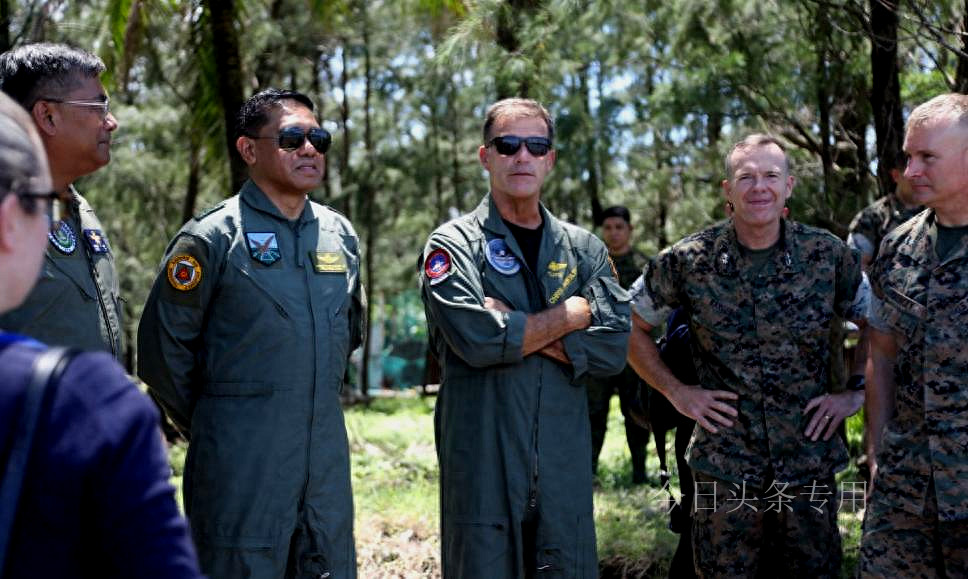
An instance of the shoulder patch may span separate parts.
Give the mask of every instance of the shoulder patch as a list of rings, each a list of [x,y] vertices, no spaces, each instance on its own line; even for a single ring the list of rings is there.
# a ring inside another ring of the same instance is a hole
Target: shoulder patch
[[[192,256],[185,254],[179,254],[170,258],[166,267],[168,281],[174,289],[181,291],[188,291],[194,289],[200,282],[202,278],[202,268],[198,261]]]
[[[442,248],[437,248],[429,254],[424,262],[424,271],[432,286],[441,282],[449,276],[452,272],[452,260],[448,252]]]
[[[48,238],[50,242],[55,248],[59,252],[65,255],[70,255],[75,251],[77,244],[77,239],[76,235],[71,227],[67,222],[62,220],[57,223],[55,227],[48,232]]]

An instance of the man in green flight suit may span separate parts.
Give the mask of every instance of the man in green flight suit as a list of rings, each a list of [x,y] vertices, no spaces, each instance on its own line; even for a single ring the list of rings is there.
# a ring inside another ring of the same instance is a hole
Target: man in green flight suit
[[[842,421],[861,407],[864,392],[832,393],[829,377],[830,331],[837,318],[863,319],[869,299],[869,287],[863,280],[858,254],[829,232],[785,219],[783,210],[795,184],[782,143],[770,135],[754,134],[737,143],[726,156],[726,176],[721,186],[732,217],[681,240],[655,257],[632,287],[633,326],[628,359],[637,372],[668,399],[679,412],[698,421],[686,454],[696,482],[692,534],[696,572],[699,577],[748,577],[792,575],[798,577],[840,577],[841,545],[837,522],[835,473],[847,465],[845,442],[834,434]],[[676,306],[687,312],[699,385],[680,383],[664,363],[649,332]]]
[[[431,235],[423,254],[422,291],[433,346],[442,365],[443,378],[435,415],[435,432],[441,479],[441,534],[442,568],[444,578],[523,577],[546,571],[561,577],[596,577],[598,566],[594,531],[589,423],[583,377],[612,375],[623,369],[629,326],[628,295],[614,279],[605,246],[593,234],[557,219],[539,202],[541,186],[554,164],[553,123],[546,109],[533,100],[506,99],[492,105],[486,113],[479,159],[489,176],[491,192],[474,211],[442,226]]]
[[[185,506],[204,572],[215,579],[240,577],[277,578],[356,577],[348,446],[339,396],[349,353],[362,342],[365,297],[361,286],[358,239],[350,223],[334,211],[306,198],[323,178],[324,156],[332,139],[314,117],[312,100],[299,92],[268,89],[251,97],[238,112],[236,148],[249,168],[250,178],[236,195],[184,225],[169,246],[162,267],[146,303],[138,334],[139,356],[138,371],[175,423],[190,435],[184,478]]]
[[[592,471],[597,474],[598,463],[606,433],[610,402],[613,394],[617,391],[623,416],[627,443],[630,454],[633,484],[646,483],[646,451],[650,431],[639,422],[649,418],[643,413],[637,417],[633,415],[635,408],[647,395],[647,391],[640,391],[640,378],[629,365],[618,375],[603,379],[590,378],[587,382],[587,388],[592,441]],[[648,258],[631,246],[632,223],[629,210],[623,206],[613,206],[604,209],[601,215],[602,236],[623,288],[628,289],[634,280],[640,276]]]
[[[122,306],[114,254],[106,234],[93,209],[72,185],[74,181],[103,167],[110,161],[111,134],[118,128],[118,122],[109,110],[109,100],[100,81],[105,66],[101,59],[87,52],[58,44],[29,44],[0,55],[0,88],[29,111],[43,142],[48,156],[54,190],[64,208],[62,219],[52,225],[40,279],[21,306],[0,316],[0,327],[27,335],[49,344],[111,352],[118,360],[122,359]]]

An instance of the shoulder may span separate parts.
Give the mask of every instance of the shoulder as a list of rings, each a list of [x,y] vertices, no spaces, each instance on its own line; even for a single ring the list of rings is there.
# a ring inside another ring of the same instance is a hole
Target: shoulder
[[[429,237],[428,242],[428,247],[432,245],[447,244],[456,244],[463,247],[470,247],[474,241],[478,240],[484,236],[483,230],[480,225],[474,213],[468,213],[452,219],[436,228]]]
[[[846,243],[830,231],[822,228],[793,221],[788,221],[790,228],[790,233],[795,237],[797,242],[810,242],[827,245],[846,247]]]
[[[336,231],[342,234],[354,237],[358,237],[350,220],[341,213],[330,206],[310,200],[309,203],[314,216],[319,220],[320,227]]]
[[[603,242],[595,235],[586,229],[572,223],[550,216],[554,221],[557,227],[561,228],[568,237],[575,248],[586,253],[607,253],[607,249]]]
[[[705,255],[710,253],[717,242],[726,232],[728,221],[724,221],[713,225],[684,237],[660,253],[673,254],[678,256],[701,255]]]
[[[931,210],[926,209],[887,233],[882,243],[881,250],[878,255],[878,259],[885,258],[895,253],[899,247],[905,244],[913,244],[914,238],[918,238],[926,234],[929,224],[928,222],[931,215]]]
[[[200,212],[183,225],[176,238],[191,236],[211,243],[218,238],[227,234],[234,234],[239,227],[240,213],[238,194]]]

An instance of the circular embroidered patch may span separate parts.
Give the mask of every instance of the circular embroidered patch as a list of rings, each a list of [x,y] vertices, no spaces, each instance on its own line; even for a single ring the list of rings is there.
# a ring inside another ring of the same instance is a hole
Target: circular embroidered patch
[[[510,276],[516,274],[520,269],[520,262],[511,252],[503,238],[494,238],[488,242],[485,248],[485,255],[488,262],[491,266],[501,274]]]
[[[73,253],[77,246],[77,237],[68,223],[62,220],[48,232],[48,238],[51,244],[61,253],[65,255],[69,255]]]
[[[192,256],[183,254],[174,256],[168,261],[167,268],[167,278],[172,287],[180,291],[187,291],[196,287],[201,280],[202,276],[202,269],[198,261]]]
[[[452,262],[448,252],[442,248],[438,248],[431,252],[425,261],[424,266],[425,273],[430,280],[432,284],[438,283],[450,275]]]

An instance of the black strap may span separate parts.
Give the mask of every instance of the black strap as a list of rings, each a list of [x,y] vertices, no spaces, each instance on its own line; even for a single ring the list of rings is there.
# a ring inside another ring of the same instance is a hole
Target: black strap
[[[24,477],[37,423],[49,386],[58,382],[65,368],[76,353],[75,350],[64,348],[51,348],[38,355],[34,363],[31,379],[27,386],[21,419],[17,426],[13,444],[0,487],[0,575],[2,575],[8,546]]]

